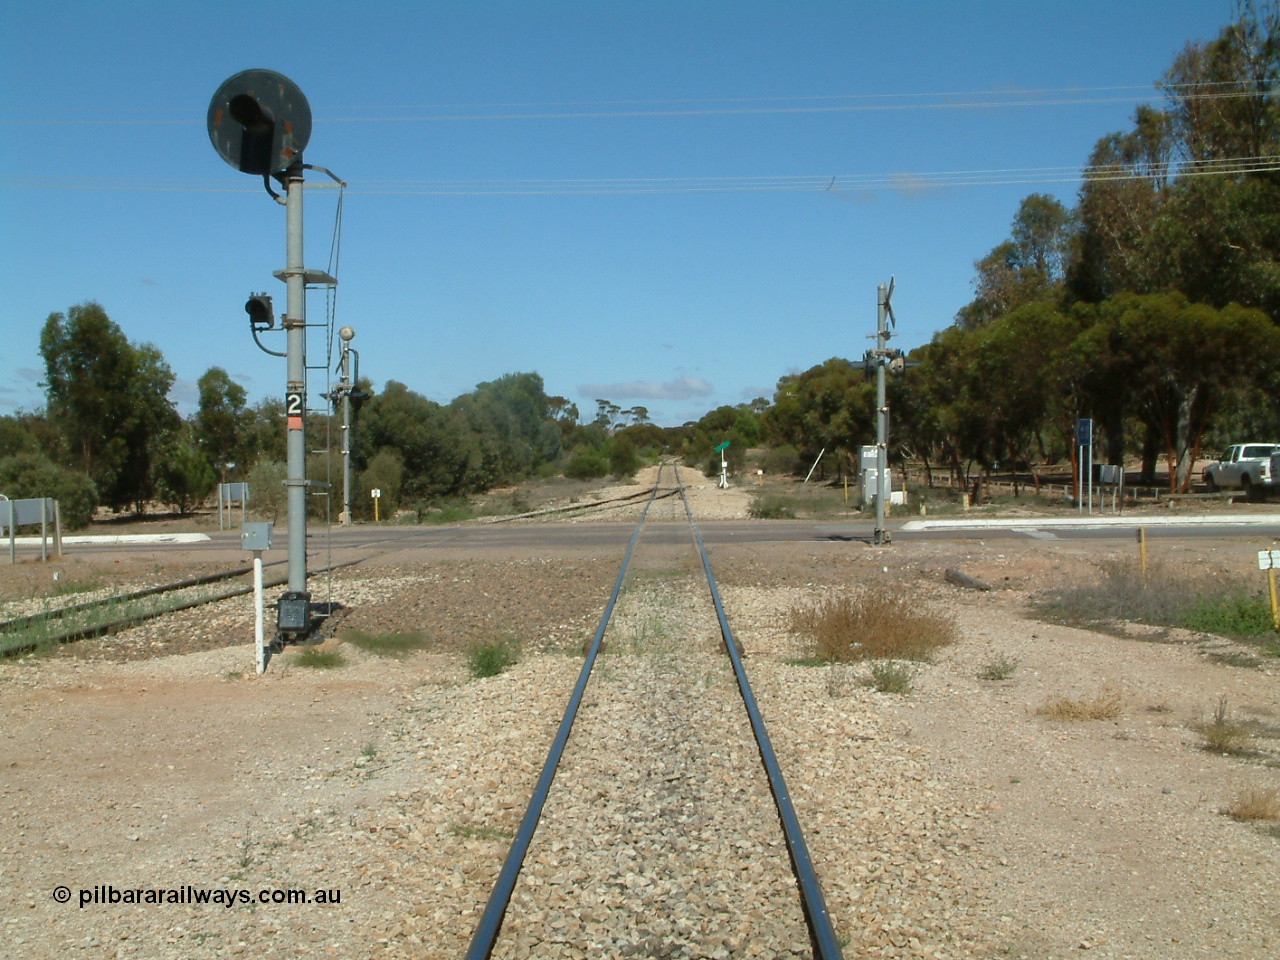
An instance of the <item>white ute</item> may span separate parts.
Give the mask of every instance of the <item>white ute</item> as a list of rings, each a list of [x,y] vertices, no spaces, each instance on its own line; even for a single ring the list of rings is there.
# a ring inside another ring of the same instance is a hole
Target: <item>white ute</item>
[[[1203,480],[1210,490],[1222,488],[1240,488],[1250,500],[1260,499],[1263,495],[1279,486],[1276,470],[1280,458],[1280,443],[1250,443],[1230,446],[1219,459],[1208,464],[1203,471]]]

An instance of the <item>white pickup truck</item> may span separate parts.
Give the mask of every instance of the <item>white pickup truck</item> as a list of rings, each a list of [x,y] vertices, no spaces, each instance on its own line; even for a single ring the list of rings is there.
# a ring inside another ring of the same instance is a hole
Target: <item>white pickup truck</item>
[[[1240,488],[1250,500],[1259,499],[1266,493],[1280,486],[1280,479],[1277,475],[1275,455],[1280,454],[1280,443],[1250,443],[1230,446],[1219,459],[1208,464],[1203,471],[1204,482],[1211,491],[1221,488]]]

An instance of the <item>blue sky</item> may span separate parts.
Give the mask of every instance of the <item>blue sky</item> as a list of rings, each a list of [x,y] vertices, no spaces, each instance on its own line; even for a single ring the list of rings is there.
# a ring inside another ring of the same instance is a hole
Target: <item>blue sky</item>
[[[194,381],[213,364],[229,370],[255,400],[284,393],[284,362],[257,351],[242,306],[250,291],[268,290],[283,314],[284,214],[255,180],[222,163],[204,130],[208,102],[223,79],[250,66],[279,70],[303,88],[315,118],[306,158],[346,179],[335,323],[354,327],[363,371],[379,388],[390,378],[441,402],[509,372],[534,371],[589,416],[596,397],[648,408],[656,422],[675,425],[714,407],[771,395],[779,377],[837,356],[860,357],[875,323],[876,286],[894,276],[900,347],[923,344],[972,296],[973,262],[1006,237],[1020,198],[1036,191],[1074,202],[1078,172],[1099,136],[1127,127],[1135,105],[1158,99],[1153,84],[1187,42],[1212,38],[1231,16],[1231,0],[769,3],[733,2],[310,3],[296,9],[280,4],[13,0],[0,30],[0,414],[43,405],[38,334],[48,314],[96,299],[132,340],[159,346],[179,380],[173,393],[184,413],[193,411]],[[306,198],[307,267],[327,266],[338,195],[315,178]],[[325,363],[323,331],[315,330],[308,361]],[[325,319],[325,296],[310,295],[309,320]]]

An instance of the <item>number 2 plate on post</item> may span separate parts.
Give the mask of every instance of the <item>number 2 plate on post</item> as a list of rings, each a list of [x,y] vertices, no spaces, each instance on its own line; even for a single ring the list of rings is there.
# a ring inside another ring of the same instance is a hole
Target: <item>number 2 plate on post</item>
[[[305,408],[303,392],[290,392],[286,394],[286,406],[287,428],[291,430],[303,430],[303,416]]]

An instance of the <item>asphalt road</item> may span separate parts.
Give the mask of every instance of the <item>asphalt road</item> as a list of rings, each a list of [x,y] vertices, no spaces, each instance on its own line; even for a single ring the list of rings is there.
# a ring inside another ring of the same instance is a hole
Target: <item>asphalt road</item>
[[[1134,539],[1138,526],[1145,526],[1147,539],[1255,539],[1280,536],[1280,516],[1255,517],[1207,522],[1205,517],[1180,521],[1164,518],[1123,523],[1007,521],[907,521],[888,525],[894,540],[957,540],[964,539],[1099,540]],[[475,548],[598,547],[625,546],[634,530],[634,523],[536,524],[497,523],[430,527],[405,526],[333,528],[333,549],[410,550],[417,546]],[[784,520],[780,521],[708,521],[698,524],[706,544],[842,541],[871,542],[873,524],[836,524]],[[683,543],[691,537],[686,523],[652,521],[646,524],[646,542]],[[230,531],[215,535],[215,539],[237,540],[238,532]],[[313,527],[308,539],[324,538],[324,532]],[[279,530],[275,546],[282,546]]]
[[[1231,517],[1040,518],[1010,520],[920,519],[891,522],[887,527],[894,541],[1021,540],[1096,541],[1134,539],[1139,526],[1144,526],[1148,540],[1248,539],[1254,541],[1280,539],[1280,515],[1255,514]],[[525,554],[564,549],[622,550],[634,531],[633,522],[612,523],[470,523],[446,526],[377,526],[333,527],[331,544],[327,544],[325,528],[313,525],[309,531],[309,554],[330,548],[337,554],[398,552],[419,549],[511,552]],[[820,523],[812,521],[732,521],[704,521],[699,526],[707,545],[779,542],[872,542],[873,525],[869,523]],[[68,554],[153,554],[181,550],[193,555],[240,550],[240,533],[237,529],[211,533],[211,540],[198,543],[77,543],[66,546]],[[684,522],[650,522],[646,526],[646,541],[652,543],[685,544],[691,535]],[[273,556],[288,545],[283,524],[275,530]],[[26,545],[20,552],[29,557],[33,548]]]

